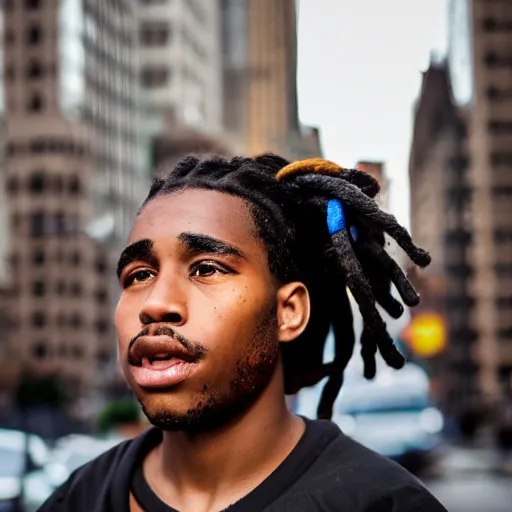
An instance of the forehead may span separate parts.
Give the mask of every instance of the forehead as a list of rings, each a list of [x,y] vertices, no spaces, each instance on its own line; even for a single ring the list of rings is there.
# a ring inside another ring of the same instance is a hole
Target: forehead
[[[170,237],[174,238],[185,232],[191,232],[215,237],[234,244],[256,244],[261,245],[251,214],[249,204],[241,198],[215,191],[199,189],[187,189],[167,195],[160,196],[148,203],[137,217],[128,240],[128,245],[142,239],[150,239],[157,243],[159,239]]]

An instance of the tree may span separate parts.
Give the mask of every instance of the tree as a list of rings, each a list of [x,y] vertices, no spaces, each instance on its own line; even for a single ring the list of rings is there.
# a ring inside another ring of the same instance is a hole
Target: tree
[[[65,404],[67,400],[66,394],[57,375],[38,376],[26,370],[21,377],[15,392],[15,400],[16,404],[20,409],[25,410],[32,407],[47,407],[53,409],[61,409]]]
[[[116,427],[131,424],[139,423],[141,418],[140,413],[140,407],[131,397],[113,402],[104,408],[102,412],[99,415],[97,422],[98,431],[104,433]]]

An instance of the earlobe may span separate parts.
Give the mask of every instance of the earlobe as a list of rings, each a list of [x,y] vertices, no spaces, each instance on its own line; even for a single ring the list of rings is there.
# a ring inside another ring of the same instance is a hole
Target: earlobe
[[[299,282],[288,283],[280,288],[277,293],[278,340],[281,342],[287,342],[292,341],[301,335],[308,323],[310,315],[310,299],[308,291],[305,285]]]

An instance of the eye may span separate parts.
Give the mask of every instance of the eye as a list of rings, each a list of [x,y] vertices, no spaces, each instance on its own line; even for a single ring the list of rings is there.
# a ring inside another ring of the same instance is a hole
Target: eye
[[[122,283],[124,288],[125,288],[133,284],[136,284],[144,282],[154,277],[155,275],[153,272],[147,269],[141,269],[130,274]]]
[[[191,277],[207,277],[212,276],[218,274],[226,274],[230,272],[229,270],[213,262],[201,262],[194,265],[191,270]]]

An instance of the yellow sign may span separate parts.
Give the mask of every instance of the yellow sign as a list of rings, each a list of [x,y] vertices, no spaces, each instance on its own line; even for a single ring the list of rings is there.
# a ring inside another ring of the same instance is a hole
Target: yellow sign
[[[434,313],[421,313],[414,316],[407,330],[407,340],[412,351],[419,356],[425,358],[433,357],[443,351],[446,345],[446,327],[444,319],[441,315]]]

